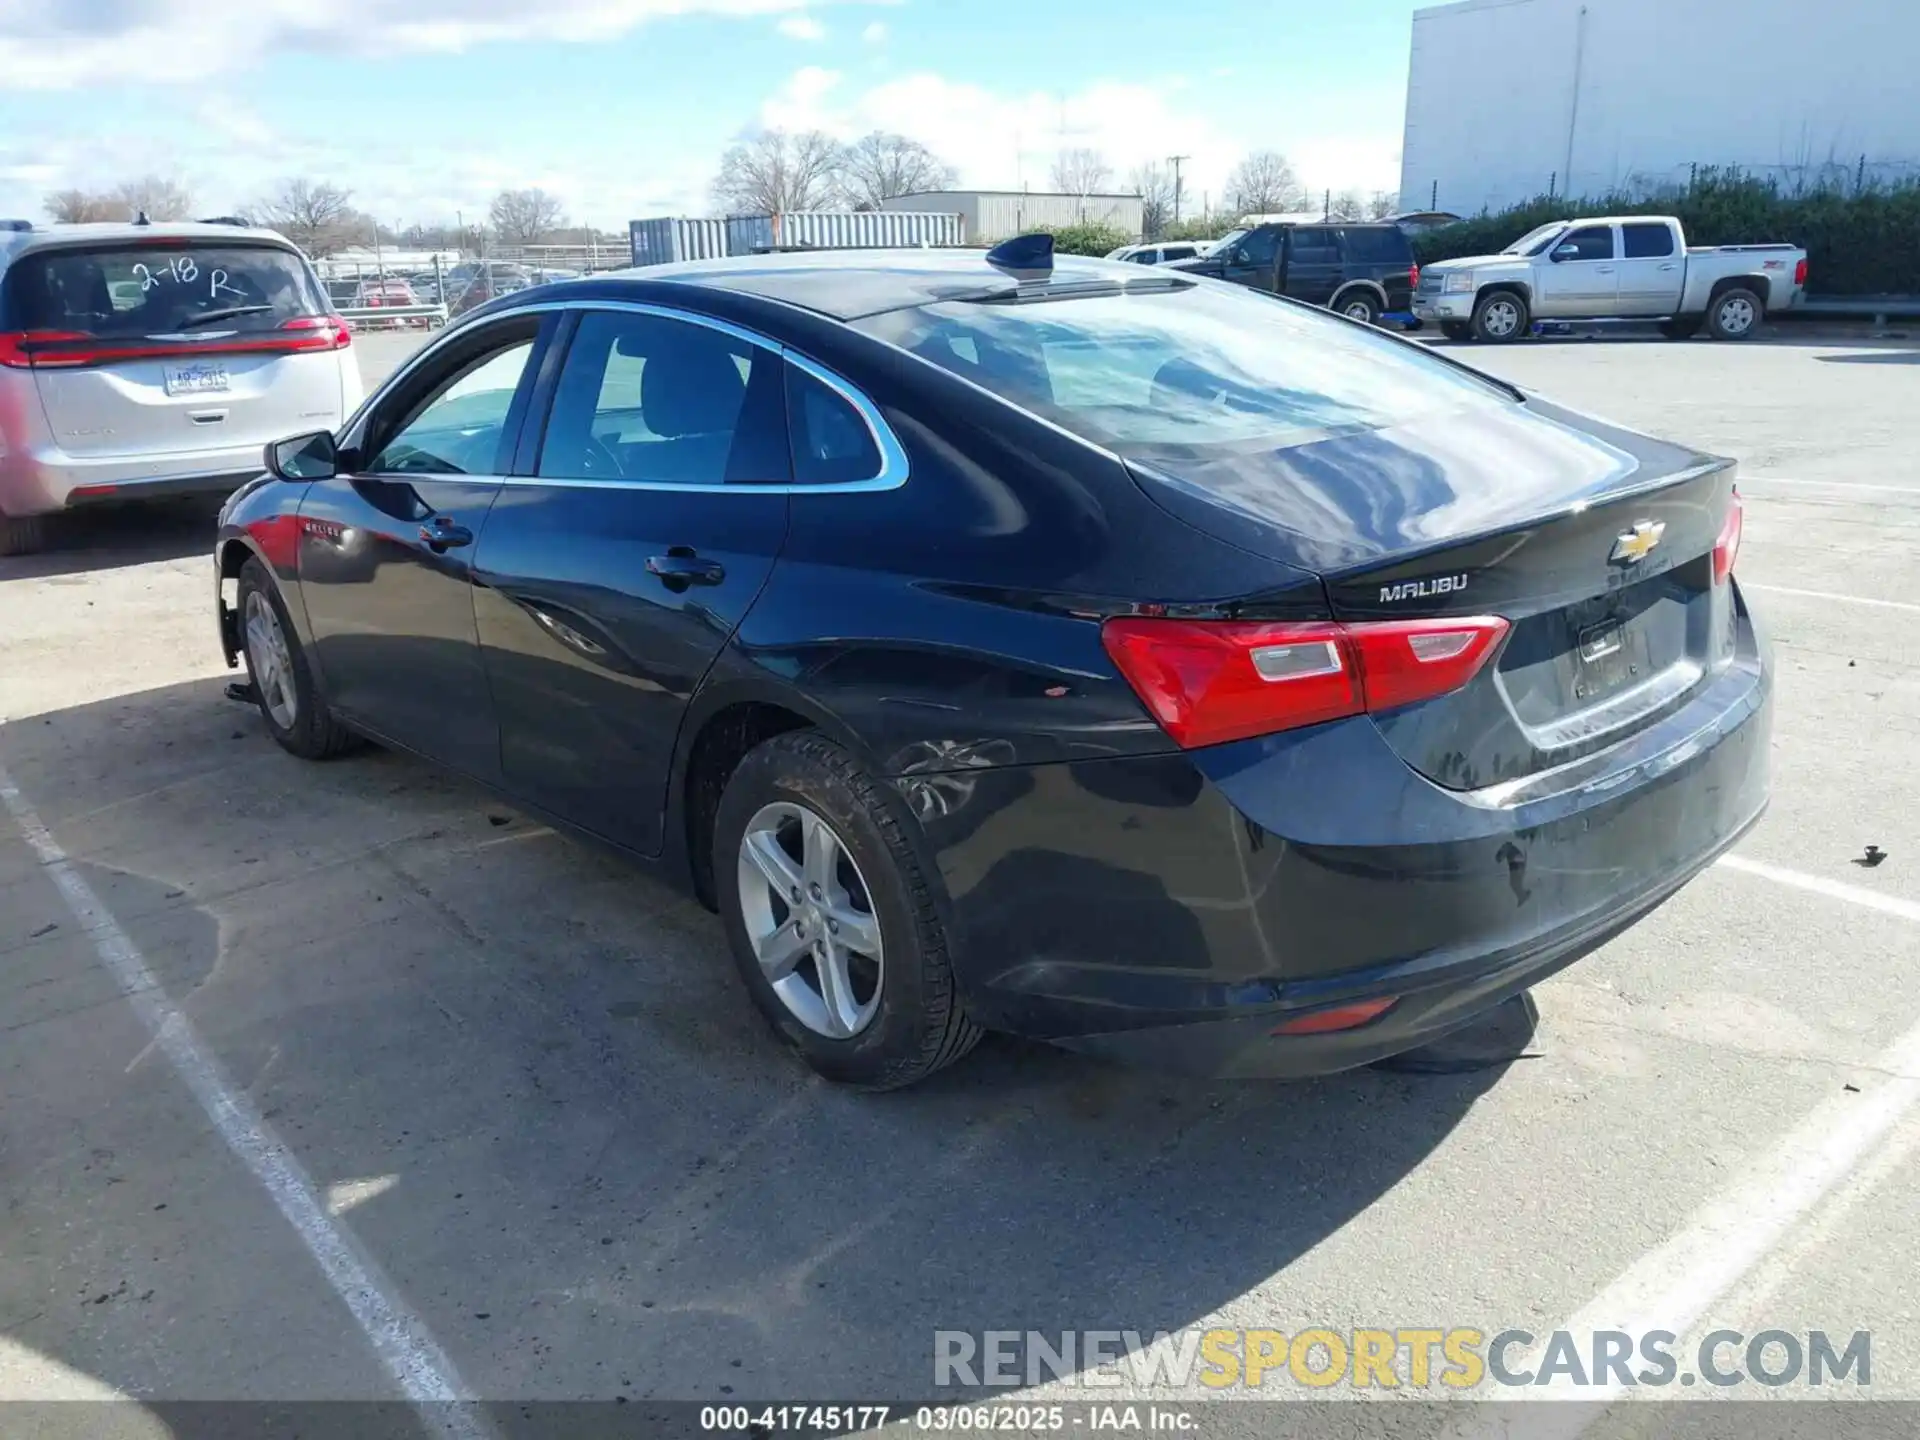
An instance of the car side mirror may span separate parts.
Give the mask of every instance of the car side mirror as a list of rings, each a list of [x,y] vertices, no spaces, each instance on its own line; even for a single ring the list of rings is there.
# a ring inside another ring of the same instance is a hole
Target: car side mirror
[[[1577,245],[1565,244],[1555,248],[1550,257],[1553,263],[1561,263],[1579,258],[1581,253]]]
[[[266,447],[265,460],[267,470],[279,479],[300,482],[331,478],[337,473],[339,456],[334,438],[330,432],[320,431],[295,436],[272,443]]]

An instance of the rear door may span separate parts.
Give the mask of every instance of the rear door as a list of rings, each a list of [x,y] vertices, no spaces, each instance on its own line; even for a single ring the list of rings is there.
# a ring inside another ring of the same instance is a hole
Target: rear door
[[[1580,226],[1557,239],[1548,253],[1545,265],[1536,270],[1537,295],[1533,309],[1536,317],[1611,318],[1616,312],[1619,285],[1616,228],[1610,224]]]
[[[530,432],[477,551],[476,625],[499,718],[503,783],[526,800],[641,854],[658,853],[673,748],[690,698],[762,589],[785,538],[792,474],[780,349],[689,314],[629,308],[589,308],[577,312],[551,392],[544,429]]]
[[[541,355],[559,320],[522,314],[503,318],[451,337],[394,384],[347,439],[340,476],[312,484],[299,511],[299,576],[321,678],[334,707],[390,740],[487,781],[499,778],[499,729],[477,646],[471,565],[514,451]]]
[[[348,330],[335,318],[305,260],[291,249],[268,242],[224,239],[209,243],[182,240],[65,246],[28,253],[7,271],[10,307],[36,337],[33,365],[35,387],[59,448],[75,458],[161,457],[237,447],[256,450],[287,434],[337,426],[359,387],[345,382]]]
[[[1619,316],[1666,317],[1679,311],[1686,272],[1672,226],[1664,221],[1627,222],[1621,226],[1622,255],[1619,262],[1618,312]]]
[[[1289,229],[1283,267],[1282,293],[1292,298],[1322,306],[1330,302],[1343,277],[1343,264],[1338,231],[1330,226],[1304,226]]]

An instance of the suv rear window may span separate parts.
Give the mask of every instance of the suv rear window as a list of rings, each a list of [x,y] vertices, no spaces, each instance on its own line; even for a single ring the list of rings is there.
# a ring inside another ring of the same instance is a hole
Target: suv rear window
[[[854,322],[856,327],[916,354],[1127,458],[1147,459],[1221,446],[1248,453],[1303,445],[1328,436],[1381,430],[1435,414],[1511,401],[1504,391],[1413,346],[1237,288],[1195,286],[1149,294],[1087,296],[1017,304],[949,302],[879,314]]]
[[[129,338],[212,330],[244,333],[274,331],[288,319],[323,314],[326,308],[302,258],[275,246],[212,243],[207,245],[146,245],[106,248],[64,248],[28,253],[6,272],[11,304],[25,329],[77,332],[100,338]]]
[[[1410,267],[1414,261],[1410,245],[1404,232],[1395,225],[1347,226],[1344,231],[1348,262],[1356,264],[1400,265]]]

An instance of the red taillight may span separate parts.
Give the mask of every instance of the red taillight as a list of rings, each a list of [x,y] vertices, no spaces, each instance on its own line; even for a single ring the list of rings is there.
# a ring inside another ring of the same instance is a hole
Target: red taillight
[[[83,333],[46,330],[0,332],[0,365],[9,368],[30,368],[35,362],[36,353],[43,347],[85,341],[88,337]]]
[[[298,316],[281,323],[280,331],[315,332],[317,343],[295,343],[289,348],[308,349],[346,349],[351,343],[351,328],[343,318],[336,314]]]
[[[1284,1022],[1270,1032],[1274,1036],[1318,1034],[1353,1029],[1378,1017],[1395,1004],[1398,997],[1389,996],[1361,1001],[1312,1012]]]
[[[1416,262],[1411,269],[1410,279],[1410,283],[1413,288],[1417,290],[1420,278],[1420,268]]]
[[[1157,721],[1182,748],[1194,748],[1302,727],[1371,711],[1383,711],[1448,693],[1471,681],[1504,636],[1509,624],[1498,616],[1344,624],[1337,622],[1276,623],[1120,617],[1106,621],[1101,638],[1112,660]]]
[[[1713,583],[1717,585],[1727,582],[1736,563],[1743,532],[1744,504],[1736,488],[1732,493],[1729,511],[1713,550]]]
[[[11,368],[74,369],[121,361],[246,353],[282,354],[343,349],[351,344],[351,330],[339,315],[297,316],[282,323],[277,332],[204,340],[101,340],[87,333],[44,330],[0,333],[0,365]]]
[[[1798,286],[1804,286],[1807,280],[1809,272],[1809,260],[1803,256],[1797,263],[1793,282]]]

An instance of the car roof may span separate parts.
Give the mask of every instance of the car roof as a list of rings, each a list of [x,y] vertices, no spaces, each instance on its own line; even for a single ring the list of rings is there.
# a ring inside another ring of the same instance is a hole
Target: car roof
[[[948,300],[976,297],[985,291],[1012,286],[1012,277],[986,262],[986,251],[901,249],[797,252],[681,262],[630,269],[557,282],[559,286],[604,285],[622,280],[662,281],[750,295],[798,306],[841,321]],[[1046,282],[1024,282],[1029,291],[1039,286],[1138,281],[1138,266],[1089,257],[1056,254],[1052,275]]]

